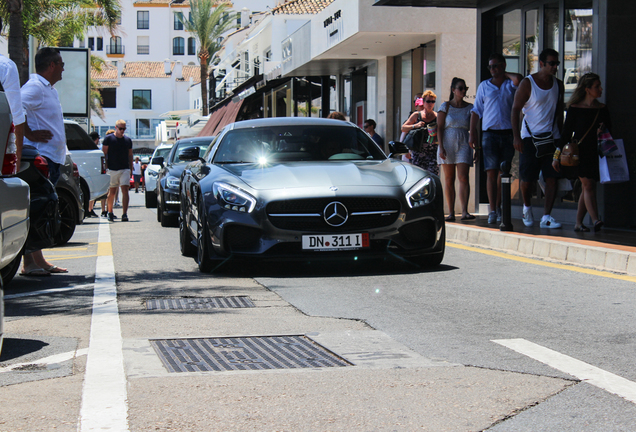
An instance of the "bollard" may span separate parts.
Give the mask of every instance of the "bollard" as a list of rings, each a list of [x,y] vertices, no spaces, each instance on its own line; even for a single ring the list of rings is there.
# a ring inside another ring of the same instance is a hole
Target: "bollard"
[[[513,226],[511,222],[511,176],[510,172],[511,166],[506,160],[500,164],[501,170],[501,196],[502,216],[502,220],[500,226],[500,231],[513,231]]]

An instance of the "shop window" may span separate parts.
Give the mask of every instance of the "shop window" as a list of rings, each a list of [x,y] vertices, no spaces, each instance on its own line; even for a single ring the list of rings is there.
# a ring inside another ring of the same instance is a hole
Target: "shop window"
[[[151,100],[151,90],[133,90],[133,94],[132,109],[151,109],[152,105]]]
[[[424,81],[424,88],[427,89],[434,90],[436,86],[436,45],[434,41],[433,42],[427,43],[424,49],[423,69]]]
[[[567,101],[575,89],[579,77],[584,74],[592,71],[592,65],[593,17],[592,0],[569,0],[565,2],[565,34],[563,71],[565,88],[565,100]]]
[[[539,14],[537,9],[533,9],[525,12],[525,18],[526,22],[525,29],[525,43],[526,75],[534,73],[539,70]]]
[[[543,49],[550,48],[559,51],[559,3],[550,3],[545,5],[544,10],[544,38]]]
[[[519,73],[521,72],[520,58],[521,54],[520,34],[521,22],[521,11],[517,9],[507,13],[501,16],[497,17],[496,32],[496,52],[502,53],[506,59],[507,71]]]
[[[137,11],[137,29],[149,29],[149,11]]]

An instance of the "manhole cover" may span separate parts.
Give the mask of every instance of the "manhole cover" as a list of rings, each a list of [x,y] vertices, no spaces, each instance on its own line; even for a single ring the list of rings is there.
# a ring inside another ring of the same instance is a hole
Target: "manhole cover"
[[[339,367],[352,364],[332,353],[312,340],[304,336],[273,336],[265,337],[207,338],[155,340],[150,341],[162,362],[169,372],[231,371],[236,370],[256,370],[302,368]]]
[[[154,299],[151,299],[146,302],[147,310],[165,309],[201,309],[224,308],[249,308],[255,306],[249,297],[245,296],[232,296],[229,297],[195,298]]]

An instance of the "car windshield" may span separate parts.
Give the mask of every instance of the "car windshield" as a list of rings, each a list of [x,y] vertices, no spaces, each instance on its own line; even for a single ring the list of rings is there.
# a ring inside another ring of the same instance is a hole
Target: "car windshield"
[[[153,156],[153,158],[156,157],[162,157],[165,159],[168,155],[171,149],[171,147],[166,147],[168,148],[161,148],[156,150]]]
[[[322,126],[309,125],[307,126],[272,126],[257,128],[230,130],[222,139],[213,159],[213,163],[258,163],[262,164],[280,162],[358,160],[385,160],[386,156],[367,134],[360,130],[352,127]]]
[[[199,147],[200,151],[199,152],[199,156],[202,157],[205,153],[211,141],[188,141],[186,142],[181,142],[177,143],[177,148],[173,154],[171,162],[175,163],[180,162],[179,157],[179,153],[183,150],[187,148],[194,147]]]

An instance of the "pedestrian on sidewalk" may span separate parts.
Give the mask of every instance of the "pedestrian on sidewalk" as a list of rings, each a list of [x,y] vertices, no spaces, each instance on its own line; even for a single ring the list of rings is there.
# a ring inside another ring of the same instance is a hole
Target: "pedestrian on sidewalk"
[[[520,165],[519,172],[521,183],[521,191],[524,204],[523,209],[523,223],[527,226],[533,226],[534,222],[531,204],[532,194],[531,187],[538,179],[541,171],[545,182],[544,214],[540,223],[540,228],[560,228],[561,224],[550,215],[556,198],[557,180],[561,175],[552,167],[552,154],[537,156],[537,149],[533,142],[533,136],[550,133],[555,140],[560,139],[560,129],[563,122],[563,97],[564,89],[563,82],[555,77],[560,63],[558,53],[550,47],[542,51],[539,56],[539,71],[524,78],[517,89],[512,109],[511,120],[513,131],[515,149],[520,152]],[[520,119],[522,111],[524,115],[523,123]]]
[[[384,150],[384,140],[375,130],[377,126],[376,122],[372,119],[367,119],[364,123],[363,127],[365,131],[373,140],[379,146]]]
[[[24,130],[24,144],[36,147],[42,157],[46,159],[49,170],[49,179],[54,187],[61,176],[60,166],[65,163],[67,148],[62,109],[57,90],[52,86],[63,79],[64,64],[59,49],[47,47],[38,50],[35,56],[35,65],[36,73],[31,75],[29,81],[21,88],[21,97],[26,119]],[[67,273],[68,269],[58,267],[50,263],[43,257],[42,249],[24,255],[21,276],[48,276],[52,273]]]
[[[495,53],[489,57],[488,66],[492,77],[479,84],[471,117],[469,143],[478,154],[480,147],[483,151],[483,161],[487,179],[486,184],[489,207],[488,224],[494,224],[501,221],[501,162],[506,161],[510,167],[514,156],[513,136],[511,121],[512,107],[516,91],[523,78],[522,74],[506,72],[506,61],[503,55]],[[478,127],[481,118],[481,147],[479,143]]]
[[[117,120],[115,134],[107,135],[104,139],[102,145],[102,149],[107,159],[107,163],[111,180],[110,185],[108,199],[108,217],[109,221],[114,222],[115,218],[113,211],[113,207],[117,190],[121,188],[123,213],[121,219],[124,222],[128,221],[127,213],[129,202],[129,185],[133,163],[132,139],[124,135],[126,128],[126,122],[123,120]]]
[[[135,160],[133,163],[133,177],[134,181],[135,193],[139,193],[139,186],[141,179],[142,171],[142,167],[139,156],[135,156]]]
[[[463,79],[454,77],[451,83],[449,100],[442,104],[437,114],[438,150],[437,162],[442,168],[444,183],[444,192],[449,210],[449,215],[445,220],[450,221],[455,221],[455,203],[456,197],[455,184],[456,176],[459,181],[459,197],[462,213],[461,220],[472,220],[476,217],[468,212],[468,205],[470,193],[469,172],[470,168],[473,164],[473,146],[469,142],[469,131],[472,105],[464,100],[468,87]]]
[[[407,133],[414,129],[424,128],[425,141],[427,141],[421,151],[411,151],[412,163],[436,175],[439,175],[439,166],[437,162],[437,151],[438,147],[436,139],[432,136],[430,136],[432,142],[428,143],[429,134],[427,125],[437,123],[437,114],[434,110],[436,99],[436,95],[431,89],[423,93],[422,98],[418,98],[415,103],[416,110],[404,123],[401,128],[402,132]]]
[[[589,232],[590,228],[586,227],[583,223],[584,216],[589,213],[593,223],[593,229],[596,233],[601,229],[604,223],[599,217],[596,195],[596,182],[600,180],[597,141],[597,134],[602,127],[607,127],[611,132],[611,121],[608,107],[597,100],[602,94],[600,76],[594,73],[587,73],[580,78],[574,92],[567,103],[568,110],[560,142],[554,156],[553,166],[556,171],[561,171],[560,160],[560,152],[564,145],[571,141],[573,137],[579,140],[579,165],[574,168],[582,186],[582,193],[579,198],[574,231],[579,232]]]
[[[102,147],[99,141],[100,139],[99,133],[93,130],[89,135],[94,142],[101,151]],[[87,217],[98,217],[94,210],[94,207],[98,200],[93,200],[89,202],[89,212]],[[106,198],[101,198],[101,204],[102,216],[107,216],[106,203]]]

